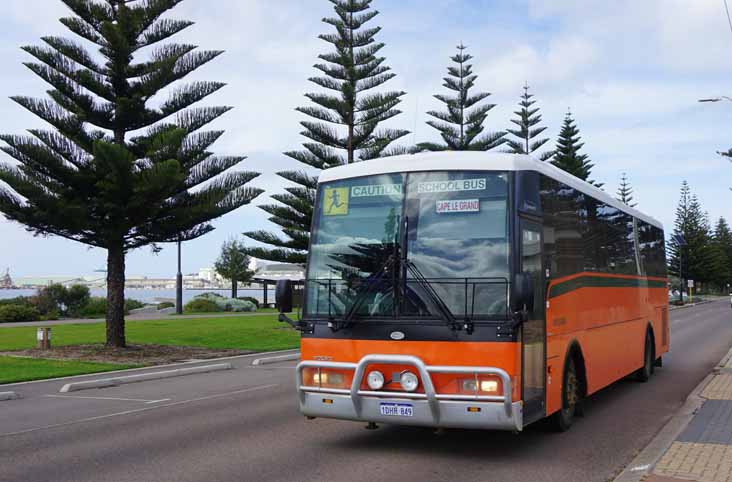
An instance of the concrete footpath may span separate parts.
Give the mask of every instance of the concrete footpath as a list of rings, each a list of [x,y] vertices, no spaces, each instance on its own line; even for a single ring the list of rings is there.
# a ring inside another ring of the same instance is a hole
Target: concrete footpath
[[[732,482],[732,349],[700,387],[699,397],[697,408],[688,424],[675,439],[652,469],[650,475],[643,480],[647,482],[674,482],[686,480],[705,482]]]

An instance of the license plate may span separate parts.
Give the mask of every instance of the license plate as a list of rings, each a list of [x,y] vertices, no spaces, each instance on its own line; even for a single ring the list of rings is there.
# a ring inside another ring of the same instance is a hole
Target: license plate
[[[404,403],[380,403],[380,414],[385,416],[406,417],[414,417],[413,408],[412,404]]]

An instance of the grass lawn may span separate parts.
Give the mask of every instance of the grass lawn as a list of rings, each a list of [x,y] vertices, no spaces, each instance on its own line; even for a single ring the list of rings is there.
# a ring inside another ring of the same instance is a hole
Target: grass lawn
[[[100,363],[49,360],[28,358],[0,357],[0,384],[76,375],[102,372],[136,367],[136,365],[127,365]]]
[[[134,344],[152,344],[236,349],[258,351],[270,351],[295,348],[299,345],[299,334],[288,325],[277,321],[277,315],[261,316],[244,316],[215,318],[187,319],[172,318],[146,321],[127,321],[126,326],[127,341]],[[105,323],[65,325],[54,326],[52,330],[52,342],[55,346],[103,343],[105,339]],[[0,328],[0,351],[6,351],[33,348],[36,344],[36,327]]]
[[[279,310],[275,308],[260,308],[253,312],[243,312],[239,314],[243,315],[247,315],[251,316],[267,314],[279,314]],[[227,314],[231,315],[233,313],[231,312],[222,311],[210,312],[188,311],[184,311],[182,315],[178,315],[177,313],[171,313],[170,316],[202,315],[223,314]],[[103,317],[106,315],[102,315],[102,319]]]

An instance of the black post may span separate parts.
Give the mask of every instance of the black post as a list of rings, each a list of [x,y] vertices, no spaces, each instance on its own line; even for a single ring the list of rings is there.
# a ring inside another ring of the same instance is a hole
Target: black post
[[[268,307],[268,283],[265,279],[265,281],[262,281],[263,287],[263,305],[264,307]]]
[[[183,287],[183,280],[181,264],[181,241],[178,241],[178,267],[176,279],[176,314],[183,314],[183,293],[182,295]]]
[[[683,279],[683,265],[682,261],[683,255],[683,246],[681,246],[679,250],[679,265],[680,293],[680,304],[682,305],[684,304],[683,299],[683,290],[684,286]]]

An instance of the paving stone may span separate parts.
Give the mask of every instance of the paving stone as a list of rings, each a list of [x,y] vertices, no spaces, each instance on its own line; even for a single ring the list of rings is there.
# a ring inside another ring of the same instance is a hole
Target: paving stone
[[[721,400],[732,400],[732,374],[723,373],[714,377],[705,388],[701,395],[703,398]]]
[[[675,441],[653,470],[655,478],[646,479],[650,481],[659,482],[665,481],[662,477],[672,478],[667,480],[681,479],[686,480],[696,480],[702,482],[732,482],[732,467],[729,463],[732,458],[732,445],[722,445],[718,444],[685,442]]]

